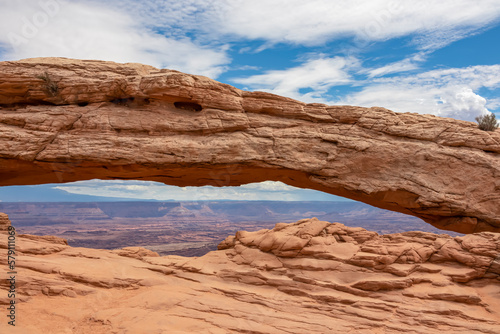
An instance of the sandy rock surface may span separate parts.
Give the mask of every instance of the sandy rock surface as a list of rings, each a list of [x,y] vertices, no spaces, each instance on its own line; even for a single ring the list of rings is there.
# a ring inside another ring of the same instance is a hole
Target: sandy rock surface
[[[9,219],[7,214],[3,213],[0,213],[0,231],[8,231],[8,230],[11,225],[11,223]]]
[[[500,230],[500,130],[490,132],[480,131],[475,123],[412,113],[396,113],[380,107],[369,108],[308,104],[267,93],[243,91],[207,78],[144,65],[58,58],[38,58],[0,63],[0,186],[64,182],[95,178],[155,180],[174,185],[206,185],[227,186],[267,180],[281,181],[294,186],[315,189],[361,201],[382,208],[414,215],[440,228],[465,233]]]
[[[19,235],[16,241],[17,263],[16,285],[17,317],[15,329],[7,326],[5,319],[0,322],[0,332],[41,334],[76,333],[82,334],[117,333],[369,333],[500,333],[500,234],[485,232],[459,237],[420,232],[382,235],[362,229],[317,220],[313,218],[290,224],[277,224],[274,229],[251,232],[241,231],[223,241],[217,250],[197,259],[174,256],[160,257],[155,253],[136,247],[112,251],[70,247],[49,238],[32,238]],[[0,283],[0,303],[3,311],[8,303],[6,283],[3,279]],[[0,251],[5,254],[7,234],[0,231]],[[5,277],[7,266],[3,254],[0,258],[0,276]]]

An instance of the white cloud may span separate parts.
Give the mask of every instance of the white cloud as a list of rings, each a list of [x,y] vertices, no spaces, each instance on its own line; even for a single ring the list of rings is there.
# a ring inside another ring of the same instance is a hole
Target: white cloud
[[[426,52],[419,52],[417,54],[397,62],[391,63],[377,68],[361,71],[367,73],[369,78],[384,76],[384,75],[403,72],[415,70],[419,68],[420,63],[424,62],[427,58]]]
[[[491,99],[488,99],[487,102],[486,106],[488,109],[495,110],[500,108],[500,98],[495,98]]]
[[[377,85],[375,86],[370,86],[340,102],[342,104],[350,104],[369,107],[374,106],[381,106],[399,112],[415,112],[425,114],[432,114],[443,117],[449,117],[466,120],[473,121],[476,116],[488,112],[486,106],[486,99],[474,93],[471,88],[463,87],[453,87],[439,88],[428,86],[419,86],[415,87],[396,85]]]
[[[247,65],[242,65],[244,66],[239,66],[231,68],[234,70],[247,71],[257,71],[261,70],[261,67],[257,66]]]
[[[346,200],[335,196],[312,190],[296,188],[279,182],[269,181],[247,184],[237,187],[214,187],[210,186],[198,187],[183,187],[169,186],[161,183],[149,181],[131,181],[115,180],[111,181],[95,180],[81,181],[54,186],[54,189],[62,190],[74,194],[124,198],[141,199],[191,201],[204,200],[264,200],[287,201],[327,200]]]
[[[294,191],[298,189],[298,188],[291,186],[285,184],[281,182],[269,181],[262,181],[264,182],[257,183],[253,183],[242,185],[241,184],[240,189],[247,189],[252,190],[281,192],[284,191]]]
[[[493,89],[500,87],[500,65],[476,66],[435,70],[411,75],[397,75],[389,77],[382,77],[390,73],[409,71],[418,66],[417,64],[425,60],[426,53],[421,52],[402,61],[374,69],[362,68],[358,59],[338,57],[329,58],[322,55],[310,59],[295,67],[283,70],[271,70],[262,74],[232,80],[237,83],[247,85],[252,89],[261,90],[293,98],[306,102],[317,102],[329,104],[348,104],[368,107],[379,106],[401,112],[416,112],[473,121],[479,115],[489,112],[488,108],[496,109],[500,104],[498,99],[487,100],[475,92],[482,88]],[[329,90],[339,85],[362,86],[360,91],[340,98],[331,96]],[[353,74],[366,75],[370,80],[354,79]],[[309,91],[304,94],[303,89]]]
[[[442,97],[443,104],[447,107],[444,110],[448,117],[463,119],[473,121],[475,117],[488,112],[486,105],[486,99],[473,92],[471,88],[462,87],[461,89],[451,90],[447,95],[445,91]]]
[[[78,3],[61,0],[26,0],[20,1],[8,0],[2,7],[0,15],[0,42],[6,48],[1,58],[12,60],[23,58],[47,56],[58,56],[74,58],[110,60],[120,62],[138,62],[160,67],[167,67],[191,73],[216,77],[224,71],[229,59],[226,53],[227,47],[223,45],[213,46],[204,46],[196,43],[185,37],[167,37],[138,22],[135,16],[97,2]]]
[[[500,2],[496,0],[426,0],[414,1],[370,0],[335,1],[263,0],[246,1],[240,0],[143,0],[112,0],[105,2],[94,0],[69,1],[65,0],[3,0],[0,15],[0,33],[1,59],[14,59],[41,56],[59,56],[111,60],[122,62],[137,62],[215,77],[228,69],[230,45],[226,41],[260,40],[263,44],[262,48],[271,47],[276,43],[318,45],[342,37],[354,37],[362,47],[364,41],[379,41],[408,35],[423,50],[403,60],[369,69],[361,69],[359,57],[336,57],[320,54],[305,60],[300,65],[283,70],[270,70],[263,73],[233,81],[253,89],[268,91],[308,102],[345,103],[369,106],[380,105],[399,111],[415,111],[471,120],[476,115],[500,105],[496,99],[486,100],[478,94],[478,89],[499,87],[499,66],[474,66],[469,68],[430,71],[418,75],[382,77],[386,75],[417,70],[432,50],[489,26],[500,18]],[[338,85],[364,86],[363,90],[341,99],[329,97],[328,91]],[[370,81],[359,80],[359,76],[369,76]],[[251,71],[257,67],[240,67]]]
[[[323,55],[319,55],[306,61],[298,66],[283,70],[272,70],[268,71],[263,74],[256,75],[245,78],[236,78],[231,81],[248,86],[252,89],[260,90],[312,102],[312,101],[321,102],[325,100],[320,96],[328,91],[332,86],[339,85],[343,85],[352,82],[349,72],[354,68],[358,67],[359,63],[356,59],[339,57],[328,58]],[[306,93],[299,93],[300,89],[312,89],[312,92]]]
[[[191,73],[201,74],[216,77],[227,70],[229,44],[220,41],[262,40],[266,49],[276,43],[288,43],[306,45],[321,45],[325,42],[344,37],[353,37],[358,41],[377,41],[411,35],[416,43],[424,49],[435,49],[489,26],[500,18],[500,3],[496,0],[448,0],[440,1],[428,0],[414,1],[370,0],[337,1],[317,0],[306,1],[298,0],[257,0],[251,1],[185,0],[180,2],[172,0],[112,0],[105,2],[90,0],[75,2],[64,0],[3,0],[0,16],[0,43],[4,49],[2,59],[15,59],[42,56],[63,56],[73,58],[85,58],[144,63],[159,67],[168,67]],[[373,70],[373,76],[413,69],[417,66],[415,61],[406,60]]]
[[[414,112],[432,114],[444,117],[450,117],[472,121],[478,115],[489,112],[487,108],[488,100],[474,92],[484,87],[491,89],[500,87],[500,65],[492,65],[490,66],[473,66],[466,68],[458,68],[435,70],[422,73],[411,76],[397,76],[389,78],[382,78],[376,79],[369,83],[359,92],[352,94],[337,102],[341,104],[351,104],[369,107],[374,106],[380,106],[401,112]],[[491,105],[496,105],[494,100]]]
[[[408,1],[382,0],[362,0],[340,1],[316,0],[305,1],[299,0],[234,0],[228,1],[206,0],[186,0],[181,2],[172,0],[150,0],[138,2],[131,0],[120,0],[119,4],[136,13],[139,19],[148,18],[155,22],[162,22],[163,26],[179,30],[196,30],[213,39],[218,39],[221,35],[232,36],[237,39],[265,40],[274,43],[290,43],[306,45],[317,45],[341,37],[353,37],[365,41],[376,41],[417,34],[415,41],[424,49],[440,47],[454,40],[462,38],[476,31],[491,24],[500,17],[500,3],[496,0],[430,0]],[[116,5],[118,1],[110,1]]]

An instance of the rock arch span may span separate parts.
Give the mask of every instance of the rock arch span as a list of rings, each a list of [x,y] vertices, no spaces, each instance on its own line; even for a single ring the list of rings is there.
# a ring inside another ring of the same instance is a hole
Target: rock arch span
[[[292,186],[314,189],[346,197],[379,207],[416,216],[439,228],[465,233],[484,231],[500,231],[500,132],[483,132],[470,122],[411,113],[397,113],[378,107],[331,106],[305,103],[267,93],[243,91],[207,78],[144,65],[57,58],[36,58],[0,64],[0,186],[65,182],[95,178],[152,180],[180,186],[236,185],[267,180],[281,181]]]

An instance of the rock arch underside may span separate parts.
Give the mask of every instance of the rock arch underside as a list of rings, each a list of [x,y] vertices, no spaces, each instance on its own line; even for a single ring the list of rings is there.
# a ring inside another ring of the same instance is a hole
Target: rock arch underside
[[[205,185],[226,186],[274,179],[294,186],[315,189],[358,200],[378,207],[414,215],[439,228],[467,233],[464,237],[414,231],[383,235],[360,228],[308,218],[291,224],[279,223],[272,229],[250,232],[240,231],[221,242],[217,250],[200,257],[161,256],[141,246],[110,250],[69,247],[67,240],[52,236],[15,235],[15,245],[9,242],[13,230],[8,216],[0,212],[0,277],[10,277],[6,253],[15,246],[16,266],[16,328],[8,325],[1,311],[0,332],[43,334],[74,333],[253,333],[257,334],[342,333],[500,333],[500,233],[500,165],[500,132],[481,132],[474,123],[419,114],[396,113],[386,109],[308,104],[262,92],[248,92],[202,77],[143,65],[55,58],[42,58],[0,63],[0,186],[66,182],[96,178],[152,180],[174,185]],[[7,311],[9,286],[3,278],[0,284],[0,309]]]
[[[298,187],[314,189],[364,202],[377,207],[413,215],[441,229],[467,233],[483,231],[500,231],[500,132],[481,132],[474,123],[413,113],[396,113],[380,107],[367,108],[303,103],[268,93],[243,91],[207,78],[144,65],[54,58],[37,58],[0,64],[0,186],[65,182],[95,178],[151,180],[179,186],[234,185],[274,179]]]

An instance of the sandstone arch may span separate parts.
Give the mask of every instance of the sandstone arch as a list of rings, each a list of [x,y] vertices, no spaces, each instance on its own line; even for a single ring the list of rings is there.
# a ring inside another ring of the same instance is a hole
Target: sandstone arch
[[[38,58],[0,64],[0,186],[65,182],[95,178],[152,180],[174,185],[235,185],[266,180],[281,181],[294,186],[315,189],[361,201],[375,206],[416,216],[439,228],[466,233],[481,231],[500,231],[500,132],[483,132],[470,122],[409,113],[397,113],[378,107],[369,108],[307,104],[267,93],[243,91],[207,78],[143,65],[55,58]],[[56,94],[48,94],[47,80],[57,85]],[[48,79],[39,79],[46,72]]]

